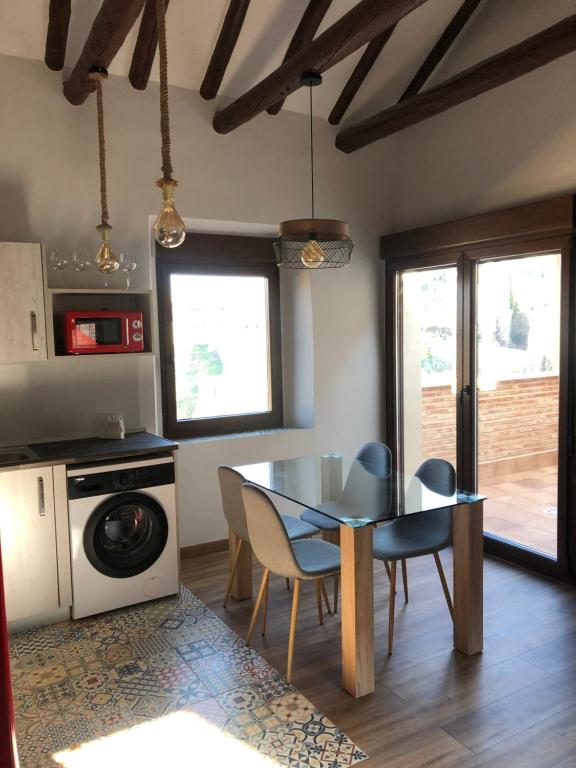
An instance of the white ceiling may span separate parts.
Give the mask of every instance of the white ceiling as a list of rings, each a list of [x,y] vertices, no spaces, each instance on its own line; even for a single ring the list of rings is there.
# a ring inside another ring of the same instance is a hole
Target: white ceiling
[[[344,120],[362,118],[396,101],[463,0],[429,0],[401,21],[355,99]],[[224,97],[237,97],[280,64],[292,35],[309,0],[252,0],[239,40],[224,79],[216,105]],[[228,5],[228,0],[171,0],[167,17],[169,52],[169,79],[171,84],[195,90],[199,89]],[[0,0],[0,53],[43,60],[49,0]],[[100,4],[100,0],[72,0],[72,15],[64,75],[74,65]],[[315,114],[326,118],[362,52],[358,51],[325,74],[323,86],[315,91]],[[463,44],[471,28],[501,11],[503,2],[517,4],[519,0],[484,0],[454,49]],[[137,32],[137,24],[111,66],[111,74],[127,75]],[[520,0],[529,11],[546,7],[552,23],[562,16],[563,5],[573,5],[573,0]],[[329,26],[353,6],[358,0],[334,0],[319,31]],[[288,98],[285,109],[307,112],[307,95],[300,90]],[[496,52],[501,46],[497,40],[493,51],[488,40],[483,55]],[[530,34],[547,25],[540,22]],[[154,68],[153,79],[158,78]]]

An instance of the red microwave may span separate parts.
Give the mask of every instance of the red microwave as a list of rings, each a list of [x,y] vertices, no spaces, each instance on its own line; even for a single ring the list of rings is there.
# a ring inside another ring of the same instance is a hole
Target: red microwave
[[[143,317],[142,312],[105,310],[95,311],[69,311],[62,314],[62,327],[65,350],[67,354],[86,354],[140,352],[144,350]]]

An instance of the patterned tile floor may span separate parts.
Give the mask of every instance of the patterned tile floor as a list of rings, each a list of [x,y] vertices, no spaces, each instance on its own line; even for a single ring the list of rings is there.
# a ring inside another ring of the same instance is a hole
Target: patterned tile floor
[[[199,761],[198,734],[203,742],[201,724],[221,742],[234,743],[254,756],[245,763],[233,756],[236,766],[261,764],[254,758],[266,757],[265,765],[316,768],[338,768],[362,761],[368,756],[319,711],[189,591],[182,587],[181,595],[91,618],[24,632],[11,638],[11,656],[18,745],[22,768],[105,765],[109,768],[133,766],[217,766],[221,763],[211,747],[210,754]],[[166,741],[173,745],[182,742],[177,758],[166,760]],[[162,758],[153,757],[154,745],[162,745]],[[172,733],[161,731],[164,723],[171,723]],[[124,747],[131,751],[127,762]]]

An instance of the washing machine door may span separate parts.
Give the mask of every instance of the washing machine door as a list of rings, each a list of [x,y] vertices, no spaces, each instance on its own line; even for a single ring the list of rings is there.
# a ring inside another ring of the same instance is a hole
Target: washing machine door
[[[91,564],[101,573],[111,577],[120,578],[135,576],[150,568],[162,554],[168,538],[168,523],[166,515],[161,505],[151,497],[143,493],[132,492],[113,495],[99,504],[89,518],[84,531],[84,550]]]

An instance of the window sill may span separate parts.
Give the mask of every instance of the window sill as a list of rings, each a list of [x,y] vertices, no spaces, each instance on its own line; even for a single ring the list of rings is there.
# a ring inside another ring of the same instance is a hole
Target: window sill
[[[289,433],[312,431],[309,427],[282,427],[265,430],[259,430],[244,432],[224,434],[219,435],[203,436],[194,438],[174,439],[179,445],[192,445],[216,441],[226,441],[238,439],[261,437],[274,436]]]

